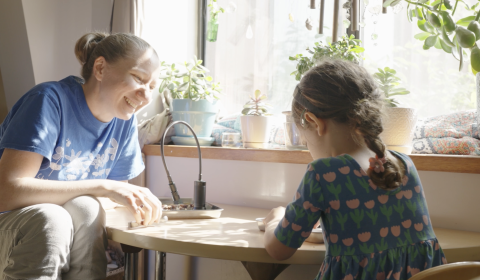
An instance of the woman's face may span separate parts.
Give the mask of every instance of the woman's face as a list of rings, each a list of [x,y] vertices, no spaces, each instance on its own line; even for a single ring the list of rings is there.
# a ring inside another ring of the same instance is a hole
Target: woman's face
[[[131,118],[135,112],[149,103],[152,98],[152,91],[156,86],[159,74],[159,61],[157,56],[153,50],[150,49],[131,58],[122,59],[113,64],[105,63],[104,73],[100,85],[100,96],[102,107],[102,111],[99,119],[103,121],[109,121],[115,117],[120,119],[127,120]]]

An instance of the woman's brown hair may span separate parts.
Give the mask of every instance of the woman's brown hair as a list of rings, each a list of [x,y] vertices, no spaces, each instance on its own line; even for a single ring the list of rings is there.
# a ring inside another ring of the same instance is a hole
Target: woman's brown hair
[[[376,83],[369,73],[362,67],[349,61],[327,59],[322,61],[306,73],[295,89],[292,107],[292,115],[297,125],[302,125],[304,114],[307,110],[320,119],[331,119],[338,123],[347,124],[351,129],[352,138],[358,143],[363,143],[358,135],[362,136],[366,146],[380,158],[386,157],[386,147],[379,136],[383,130],[382,120],[384,101],[384,96],[378,89]],[[400,166],[388,159],[384,166],[384,172],[377,173],[370,169],[367,172],[373,183],[384,189],[394,189],[401,185],[401,177]]]
[[[137,54],[152,48],[148,43],[139,37],[132,34],[124,33],[118,33],[110,35],[106,33],[98,32],[84,34],[80,39],[78,39],[75,45],[75,55],[82,66],[81,75],[87,82],[91,76],[95,60],[102,55],[108,63],[114,63],[121,59],[133,57]]]

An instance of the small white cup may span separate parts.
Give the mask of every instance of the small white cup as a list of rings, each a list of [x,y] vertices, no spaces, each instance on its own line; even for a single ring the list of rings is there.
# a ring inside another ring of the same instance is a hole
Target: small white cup
[[[240,139],[240,133],[228,133],[226,132],[222,134],[222,147],[235,148],[239,148],[242,146],[242,142]]]

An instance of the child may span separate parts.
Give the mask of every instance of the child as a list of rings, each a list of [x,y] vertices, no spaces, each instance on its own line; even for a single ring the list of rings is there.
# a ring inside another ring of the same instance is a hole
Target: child
[[[379,136],[383,129],[381,111],[384,101],[373,79],[361,66],[342,60],[325,60],[312,69],[304,76],[294,92],[292,114],[307,144],[314,161],[310,163],[292,202],[285,209],[281,207],[273,209],[266,218],[265,248],[272,257],[279,260],[287,259],[294,254],[311,232],[320,218],[325,239],[326,251],[325,259],[316,279],[407,279],[421,271],[447,262],[433,231],[422,186],[416,169],[411,159],[404,154],[387,150]]]

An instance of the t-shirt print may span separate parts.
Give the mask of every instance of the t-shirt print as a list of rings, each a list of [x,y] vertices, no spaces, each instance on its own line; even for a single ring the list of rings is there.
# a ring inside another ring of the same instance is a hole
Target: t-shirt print
[[[114,162],[118,148],[118,143],[116,139],[112,138],[110,140],[110,146],[103,150],[103,143],[98,143],[97,150],[85,152],[80,151],[76,152],[72,143],[68,138],[66,141],[65,148],[61,146],[57,146],[55,149],[55,154],[52,155],[52,159],[48,168],[44,170],[40,170],[36,176],[39,179],[49,179],[52,175],[56,180],[62,178],[68,180],[83,180],[88,178],[101,179],[108,177],[108,175],[111,169],[108,164],[110,162]],[[54,174],[54,172],[58,172],[58,174]]]

